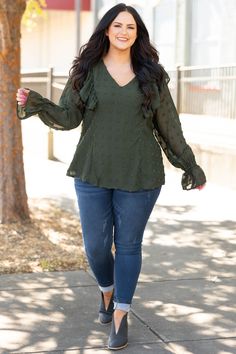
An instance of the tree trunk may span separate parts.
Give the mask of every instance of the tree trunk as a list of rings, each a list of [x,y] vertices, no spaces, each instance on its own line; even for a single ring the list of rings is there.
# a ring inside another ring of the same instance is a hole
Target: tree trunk
[[[23,153],[21,129],[21,124],[19,120],[16,116],[16,92],[20,85],[20,35],[21,19],[26,6],[26,0],[0,0],[0,95],[0,223],[9,223],[29,219],[29,213],[25,183],[23,160]]]

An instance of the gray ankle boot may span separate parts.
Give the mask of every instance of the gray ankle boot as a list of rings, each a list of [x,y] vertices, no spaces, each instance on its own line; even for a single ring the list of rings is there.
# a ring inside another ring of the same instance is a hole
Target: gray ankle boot
[[[113,293],[112,295],[107,309],[105,308],[104,297],[103,293],[101,291],[101,300],[99,312],[99,322],[102,324],[107,324],[111,322],[112,320],[112,315],[114,311],[113,306]]]
[[[108,348],[112,350],[118,350],[124,348],[128,345],[128,320],[127,322],[128,317],[128,313],[126,314],[125,314],[121,321],[117,334],[115,328],[114,316],[112,320],[112,325],[110,334],[108,342]]]

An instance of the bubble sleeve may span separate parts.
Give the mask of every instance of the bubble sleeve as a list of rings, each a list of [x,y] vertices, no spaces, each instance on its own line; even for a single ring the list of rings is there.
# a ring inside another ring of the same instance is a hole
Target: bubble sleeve
[[[30,117],[34,115],[38,115],[41,120],[49,127],[58,130],[68,130],[78,127],[82,120],[82,113],[78,107],[78,103],[80,98],[79,93],[72,89],[72,84],[70,78],[66,84],[59,101],[58,105],[40,95],[40,94],[32,90],[30,90],[25,107],[17,104],[17,115],[19,119],[25,119]]]
[[[180,119],[173,101],[168,86],[169,78],[167,74],[162,84],[160,91],[160,101],[159,105],[155,111],[153,122],[155,128],[154,130],[154,134],[166,156],[172,165],[183,170],[184,170],[181,183],[184,190],[190,190],[206,183],[206,177],[201,167],[197,164],[191,147],[187,144],[183,134]]]

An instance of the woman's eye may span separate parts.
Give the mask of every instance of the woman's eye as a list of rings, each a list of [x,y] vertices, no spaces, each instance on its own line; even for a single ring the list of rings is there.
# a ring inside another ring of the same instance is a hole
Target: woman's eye
[[[134,30],[136,28],[132,27],[128,27],[128,29]],[[117,28],[122,26],[120,25],[114,25],[114,27],[118,27]]]

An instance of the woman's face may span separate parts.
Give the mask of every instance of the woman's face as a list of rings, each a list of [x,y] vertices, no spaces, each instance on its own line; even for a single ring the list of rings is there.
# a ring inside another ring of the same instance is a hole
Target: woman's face
[[[134,43],[137,37],[137,25],[135,21],[133,16],[128,12],[124,11],[125,12],[120,12],[110,25],[106,32],[106,34],[108,37],[110,42],[110,46],[112,46],[119,50],[126,50],[131,48],[131,47]]]

